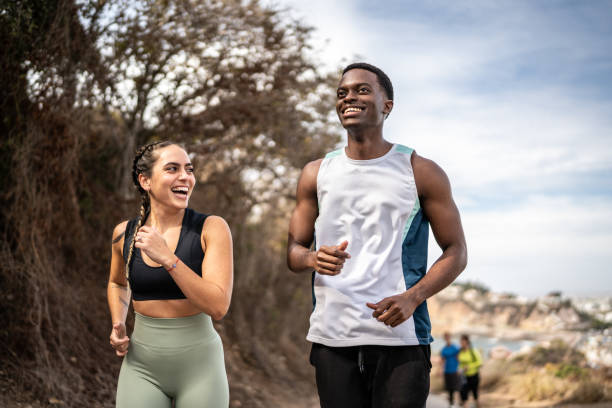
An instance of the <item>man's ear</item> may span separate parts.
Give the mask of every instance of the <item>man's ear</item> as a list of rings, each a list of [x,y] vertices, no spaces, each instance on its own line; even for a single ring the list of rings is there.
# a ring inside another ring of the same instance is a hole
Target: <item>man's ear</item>
[[[393,108],[394,104],[393,100],[386,100],[384,104],[383,112],[385,116],[385,120],[388,117],[391,112]]]
[[[145,191],[149,191],[151,187],[150,186],[151,182],[150,178],[146,177],[144,174],[140,173],[138,176],[138,180],[140,184],[140,185]]]

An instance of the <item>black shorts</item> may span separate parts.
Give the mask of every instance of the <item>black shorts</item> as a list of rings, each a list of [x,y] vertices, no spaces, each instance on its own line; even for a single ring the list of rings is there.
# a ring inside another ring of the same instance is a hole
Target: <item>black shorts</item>
[[[479,399],[478,398],[479,380],[479,375],[478,373],[472,376],[466,376],[466,381],[462,388],[460,393],[462,402],[467,401],[470,391],[471,391],[475,400]]]
[[[445,389],[447,391],[460,391],[461,387],[461,376],[456,372],[454,373],[444,373],[444,377]]]
[[[313,342],[310,358],[311,364],[315,367],[317,387],[322,408],[424,408],[429,392],[431,361],[431,353],[429,345],[406,346],[375,346],[329,347]]]

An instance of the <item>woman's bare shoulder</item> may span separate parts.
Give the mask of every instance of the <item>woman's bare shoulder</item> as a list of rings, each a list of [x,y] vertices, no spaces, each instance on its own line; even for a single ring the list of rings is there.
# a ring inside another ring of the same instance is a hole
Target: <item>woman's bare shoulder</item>
[[[126,229],[128,221],[129,220],[125,220],[115,226],[115,227],[112,234],[112,243],[113,245],[121,243],[122,244]]]

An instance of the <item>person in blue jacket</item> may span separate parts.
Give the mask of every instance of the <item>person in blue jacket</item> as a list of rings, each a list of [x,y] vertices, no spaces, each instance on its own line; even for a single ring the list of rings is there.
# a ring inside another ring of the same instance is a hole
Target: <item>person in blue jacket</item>
[[[456,345],[451,342],[451,334],[445,331],[444,336],[446,346],[441,351],[441,356],[444,362],[444,379],[445,389],[448,393],[449,397],[449,403],[451,407],[454,406],[454,393],[459,391],[461,386],[460,381],[460,375],[458,370],[459,366],[458,355],[461,349]]]

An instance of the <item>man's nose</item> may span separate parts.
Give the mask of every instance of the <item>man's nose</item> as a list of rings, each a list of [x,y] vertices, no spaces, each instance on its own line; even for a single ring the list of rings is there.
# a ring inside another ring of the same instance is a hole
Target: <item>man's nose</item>
[[[343,100],[346,101],[354,101],[356,98],[357,94],[355,91],[351,90],[347,91],[346,95]]]

